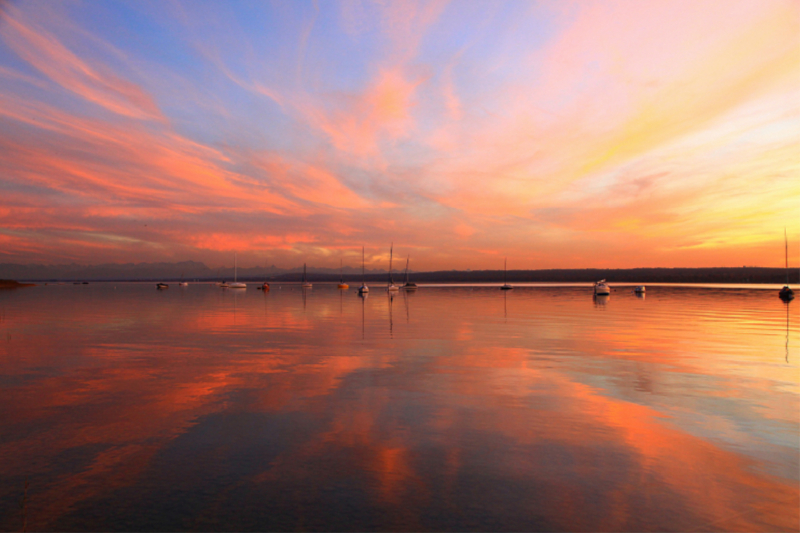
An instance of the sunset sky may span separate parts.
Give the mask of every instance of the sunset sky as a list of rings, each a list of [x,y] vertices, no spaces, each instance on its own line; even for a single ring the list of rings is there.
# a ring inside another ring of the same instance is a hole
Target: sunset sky
[[[212,267],[231,265],[236,250],[240,265],[317,266],[360,265],[362,244],[370,267],[385,267],[392,241],[396,256],[410,255],[415,270],[502,268],[504,256],[513,269],[607,267],[784,266],[783,227],[788,229],[791,263],[797,264],[800,239],[800,1],[767,1],[437,2],[295,1],[255,2],[0,1],[0,262],[27,263],[202,261]]]

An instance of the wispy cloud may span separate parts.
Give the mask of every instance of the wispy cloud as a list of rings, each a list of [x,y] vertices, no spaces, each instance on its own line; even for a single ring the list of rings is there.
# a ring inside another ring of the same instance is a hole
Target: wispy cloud
[[[798,240],[797,152],[800,148],[798,5],[794,2],[609,2],[514,4],[352,2],[264,5],[246,12],[217,4],[138,5],[136,24],[110,4],[102,16],[119,22],[122,33],[91,22],[94,13],[79,5],[58,5],[58,17],[43,4],[2,4],[0,61],[0,214],[5,257],[18,261],[141,257],[200,258],[214,263],[236,248],[247,261],[269,256],[289,267],[305,256],[324,264],[367,245],[376,262],[392,240],[413,254],[418,268],[496,268],[497,256],[510,256],[519,267],[740,264],[777,246],[783,226]]]
[[[93,66],[79,57],[46,31],[27,21],[25,16],[13,5],[2,6],[2,24],[0,30],[3,39],[19,56],[54,82],[75,94],[115,113],[129,117],[161,120],[163,117],[152,97],[134,83],[119,77],[109,70],[100,65]]]

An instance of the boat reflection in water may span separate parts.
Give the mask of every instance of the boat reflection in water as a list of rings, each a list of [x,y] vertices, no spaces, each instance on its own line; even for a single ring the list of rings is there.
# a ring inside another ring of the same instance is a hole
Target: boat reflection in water
[[[622,290],[600,315],[587,303],[586,287],[523,288],[504,298],[502,315],[497,287],[431,287],[405,298],[406,321],[393,322],[392,298],[344,298],[335,284],[319,286],[306,296],[276,285],[267,297],[258,292],[152,291],[152,284],[92,284],[92,292],[73,285],[37,287],[0,294],[0,370],[3,400],[0,404],[0,528],[22,529],[19,503],[28,481],[27,529],[37,530],[243,530],[447,530],[780,531],[797,529],[800,384],[797,351],[799,332],[789,307],[774,297],[776,290],[658,288],[658,297],[645,302]]]
[[[609,302],[610,296],[609,294],[593,294],[593,300],[596,307],[604,307]]]

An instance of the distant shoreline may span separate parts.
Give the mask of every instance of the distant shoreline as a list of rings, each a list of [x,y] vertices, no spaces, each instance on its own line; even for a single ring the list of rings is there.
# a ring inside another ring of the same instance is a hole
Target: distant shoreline
[[[710,268],[646,268],[624,269],[559,269],[537,270],[510,270],[504,275],[503,270],[412,272],[408,280],[419,283],[497,283],[505,280],[511,283],[531,282],[580,283],[605,279],[612,283],[690,283],[777,284],[786,283],[786,271],[782,268],[748,267],[714,267]],[[113,281],[117,282],[180,281],[178,277],[172,276],[156,277],[151,275],[144,277],[116,278],[103,278],[97,277],[36,279],[39,282]],[[303,274],[293,272],[266,276],[238,276],[239,281],[250,282],[299,282]],[[310,282],[338,282],[341,275],[332,273],[310,273],[306,276]],[[222,279],[231,280],[232,276],[213,276],[187,277],[185,281],[210,282]],[[367,274],[363,279],[369,283],[385,282],[389,273],[376,274]],[[793,284],[800,283],[800,269],[794,268],[789,271],[789,282]],[[342,279],[351,284],[363,280],[361,275],[345,274]],[[396,271],[393,276],[396,283],[403,283],[405,278],[404,272]]]
[[[35,286],[35,283],[22,283],[14,280],[10,280],[0,279],[0,289],[10,289],[26,287]]]

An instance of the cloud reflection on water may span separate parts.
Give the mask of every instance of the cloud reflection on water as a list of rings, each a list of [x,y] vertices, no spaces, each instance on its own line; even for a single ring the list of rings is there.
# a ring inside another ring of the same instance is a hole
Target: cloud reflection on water
[[[366,300],[319,284],[305,294],[296,286],[232,293],[205,284],[158,293],[148,285],[43,286],[0,295],[0,373],[3,377],[1,462],[2,527],[17,528],[16,496],[27,477],[31,482],[28,516],[31,529],[356,529],[607,530],[690,529],[761,530],[792,529],[798,524],[797,363],[785,363],[786,322],[784,305],[765,292],[653,289],[645,301],[617,290],[603,309],[594,307],[588,288],[520,289],[506,296],[493,289],[443,288],[398,295],[390,308],[380,287]],[[789,331],[790,344],[799,342],[796,328]]]

